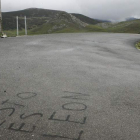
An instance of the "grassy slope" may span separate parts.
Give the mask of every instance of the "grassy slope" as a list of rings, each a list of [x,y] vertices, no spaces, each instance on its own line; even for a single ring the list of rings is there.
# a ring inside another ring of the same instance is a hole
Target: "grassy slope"
[[[124,33],[140,33],[140,20],[133,20],[135,21],[120,22],[122,23],[113,24],[112,26],[112,24],[107,28],[103,28],[99,26],[95,25],[89,25],[84,28],[79,28],[77,25],[70,23],[67,25],[69,26],[61,29],[54,30],[50,33],[67,33],[84,32],[107,32]],[[48,34],[50,29],[52,29],[54,25],[50,23],[46,24],[44,24],[36,27],[32,29],[28,30],[28,34],[30,35],[39,34]],[[6,35],[11,36],[16,36],[16,30],[10,30],[5,32],[8,34]],[[24,30],[21,30],[20,33],[20,35],[23,35],[24,34]],[[59,25],[61,23],[55,23],[55,25]],[[65,24],[65,22],[62,23]]]
[[[89,32],[105,32],[107,30],[103,28],[96,25],[89,25],[86,27],[86,31]]]
[[[33,35],[34,34],[45,34],[50,33],[50,29],[51,31],[51,33],[60,33],[75,32],[80,32],[85,30],[83,28],[79,28],[76,24],[70,23],[64,22],[66,21],[60,21],[62,22],[52,23],[47,23],[33,29],[29,31],[29,34]],[[53,29],[54,26],[59,26],[63,24],[65,24],[69,27],[65,27],[58,29]]]
[[[66,33],[71,32],[69,33],[80,32],[106,32],[125,33],[140,33],[140,20],[127,21],[114,24],[108,23],[104,23],[104,25],[108,25],[103,27],[99,24],[103,24],[101,23],[96,25],[92,25],[97,21],[94,22],[94,20],[85,16],[78,14],[77,14],[80,20],[81,17],[82,21],[86,20],[86,22],[90,22],[91,24],[85,27],[80,27],[71,21],[69,16],[66,12],[64,17],[61,14],[62,13],[61,11],[57,11],[40,9],[28,9],[26,10],[25,10],[14,12],[7,13],[3,14],[3,23],[5,28],[5,32],[6,32],[8,36],[16,36],[16,21],[15,16],[17,15],[21,16],[19,19],[19,27],[20,31],[19,33],[20,35],[24,35],[24,23],[23,16],[24,14],[28,14],[27,22],[28,26],[28,34],[31,35],[38,34],[57,33]],[[48,17],[49,19],[52,17],[57,16],[55,15],[59,13],[61,16],[61,19],[61,20],[58,17],[58,19],[52,22],[48,22],[47,24]],[[53,29],[55,25],[59,27],[62,24],[66,24],[67,26],[61,28]],[[61,21],[62,20],[64,21],[61,22]],[[51,33],[50,31],[51,29]]]
[[[58,30],[58,29],[52,31],[51,33],[71,33],[86,32],[103,32],[106,30],[102,28],[94,25],[90,25],[84,28],[80,28],[77,26],[71,23],[70,22],[69,26]],[[40,26],[30,30],[28,30],[28,35],[33,35],[44,34],[48,34],[50,29],[54,28],[53,27],[53,25],[51,24],[44,24]],[[4,32],[9,36],[16,36],[16,30],[9,30],[7,31]],[[19,35],[24,35],[24,29],[19,31]]]
[[[9,37],[13,37],[17,36],[17,31],[15,30],[4,30],[4,34],[5,32],[8,36]],[[19,37],[21,35],[25,35],[25,30],[21,29],[23,30],[19,30]]]
[[[3,19],[3,29],[6,30],[12,30],[16,29],[16,16],[19,16],[19,29],[25,28],[24,27],[24,18],[25,14],[27,16],[28,28],[30,29],[36,27],[34,26],[39,26],[45,23],[46,23],[47,19],[55,17],[56,15],[62,12],[63,11],[48,10],[44,9],[30,8],[32,9],[27,9],[19,11],[10,12],[2,13]]]
[[[110,26],[112,27],[107,28],[108,33],[109,32],[124,33],[140,33],[140,20],[135,20],[133,21],[129,21],[121,22],[117,24],[113,25]]]
[[[19,28],[21,36],[23,33],[24,35],[24,15],[28,16],[27,17],[28,34],[32,34],[30,35],[37,34],[45,34],[50,32],[48,31],[52,29],[54,25],[48,24],[46,22],[55,17],[56,17],[56,15],[63,13],[62,11],[48,10],[44,9],[30,8],[32,9],[27,9],[19,11],[9,12],[3,13],[3,28],[8,35],[9,36],[16,36],[16,16],[19,16]],[[63,23],[69,26],[58,30],[51,31],[53,32],[51,33],[55,33],[78,32],[82,32],[93,31],[102,30],[98,28],[100,27],[94,27],[90,26],[84,29],[85,28],[79,28],[75,23],[75,25],[72,23]],[[95,24],[100,23],[99,21],[92,19],[83,15],[77,14],[74,15],[83,21],[87,22],[85,23]],[[56,25],[58,24],[56,20],[55,26]],[[66,16],[65,18],[67,18]]]
[[[52,33],[69,33],[84,32],[103,32],[106,30],[98,26],[94,25],[89,25],[84,28],[79,28],[79,26],[75,25],[77,24],[69,23],[69,24],[64,21],[60,22],[62,23],[55,23],[55,25],[59,26],[61,24],[66,24],[69,26],[61,29],[52,30],[51,34]],[[46,23],[48,24],[44,24],[38,27],[33,29],[28,32],[30,35],[37,34],[45,34],[49,33],[49,30],[52,29],[54,25],[50,23]]]

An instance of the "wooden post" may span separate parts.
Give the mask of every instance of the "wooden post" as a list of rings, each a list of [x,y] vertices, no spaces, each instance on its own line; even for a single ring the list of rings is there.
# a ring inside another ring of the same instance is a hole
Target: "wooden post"
[[[1,4],[1,0],[0,1],[0,35],[2,32],[2,17]]]
[[[27,27],[26,16],[25,17],[25,35],[27,35]]]
[[[17,21],[17,36],[19,36],[19,32],[18,21],[18,16],[16,17]]]

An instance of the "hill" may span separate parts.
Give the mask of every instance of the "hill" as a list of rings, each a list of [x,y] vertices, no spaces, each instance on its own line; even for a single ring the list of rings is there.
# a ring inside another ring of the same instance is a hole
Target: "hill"
[[[108,32],[123,33],[138,33],[139,35],[140,31],[140,19],[136,19],[138,20],[133,20],[127,21],[116,23],[101,23],[97,25],[100,26],[102,28],[103,28]]]
[[[126,17],[125,21],[130,21],[137,20],[137,18],[131,17],[127,18]]]
[[[19,16],[19,23],[20,35],[24,34],[24,18],[25,14],[27,16],[28,34],[40,34],[55,33],[76,32],[81,32],[96,31],[100,31],[101,29],[101,27],[93,26],[89,26],[88,22],[89,23],[96,24],[101,22],[99,22],[83,15],[79,16],[84,18],[78,18],[72,14],[62,11],[48,10],[44,9],[30,8],[31,9],[27,9],[19,11],[9,12],[3,13],[3,28],[8,35],[11,36],[16,36],[16,16]],[[85,19],[87,20],[82,20]]]
[[[24,30],[24,16],[26,15],[27,17],[28,33],[33,34],[51,33],[56,32],[62,31],[67,32],[79,32],[84,30],[84,29],[88,24],[83,22],[79,19],[72,15],[66,12],[62,11],[48,10],[44,9],[30,8],[31,9],[27,9],[19,11],[9,12],[3,13],[3,29],[7,31],[8,31],[8,35],[9,34],[9,30],[13,30],[12,31],[16,30],[16,16],[19,16],[19,28],[20,30]],[[16,35],[16,31],[14,34]]]
[[[46,21],[53,18],[58,14],[62,12],[62,11],[49,10],[43,9],[34,8],[30,8],[30,9],[21,10],[21,11],[8,12],[2,13],[3,19],[3,29],[6,30],[16,29],[16,16],[19,16],[19,29],[25,28],[24,27],[24,18],[25,14],[27,16],[28,28],[31,29],[35,27],[43,24],[47,22]]]
[[[102,23],[102,21],[100,21],[96,19],[96,20],[88,17],[86,16],[85,15],[72,13],[72,15],[84,22],[90,24],[94,25],[100,23]]]
[[[24,34],[24,18],[25,14],[27,17],[28,35],[40,34],[57,33],[79,32],[101,32],[130,33],[140,33],[140,20],[131,20],[118,23],[113,23],[106,21],[102,21],[90,18],[86,16],[79,14],[70,14],[66,12],[62,11],[51,10],[32,8],[29,9],[27,9],[19,11],[9,12],[3,13],[3,27],[4,31],[9,35],[7,36],[16,36],[16,16],[19,16],[19,23],[20,35]]]
[[[3,16],[3,29],[6,30],[16,29],[16,16],[20,17],[19,18],[19,29],[25,28],[24,27],[24,22],[23,22],[25,14],[27,17],[28,25],[28,29],[31,29],[39,26],[44,24],[50,20],[55,19],[57,15],[62,14],[60,13],[65,13],[66,15],[66,12],[62,11],[51,10],[43,9],[33,8],[29,8],[31,9],[19,10],[21,11],[7,12],[2,14]],[[75,16],[75,17],[83,22],[85,22],[85,23],[94,25],[98,23],[102,23],[103,21],[96,20],[80,14],[69,14],[74,16]],[[68,13],[67,14],[68,16]]]
[[[88,24],[81,21],[72,15],[65,12],[62,12],[58,14],[53,18],[49,20],[44,24],[41,24],[43,25],[37,27],[30,30],[30,34],[38,34],[42,33],[43,34],[52,33],[67,32],[79,32],[84,30],[84,29]]]

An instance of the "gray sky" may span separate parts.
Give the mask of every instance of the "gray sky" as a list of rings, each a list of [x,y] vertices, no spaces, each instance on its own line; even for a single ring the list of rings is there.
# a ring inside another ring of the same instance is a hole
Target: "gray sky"
[[[58,10],[62,10],[71,13],[78,13],[83,14],[92,18],[102,19],[118,21],[118,20],[122,20],[128,17],[135,17],[139,18],[140,16],[140,0],[1,0],[2,2],[2,10],[3,12],[20,10],[28,8],[40,8]]]

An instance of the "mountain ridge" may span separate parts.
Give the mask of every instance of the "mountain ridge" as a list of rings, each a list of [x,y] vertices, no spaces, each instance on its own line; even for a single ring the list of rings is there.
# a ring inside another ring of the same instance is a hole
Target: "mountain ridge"
[[[72,14],[62,11],[46,9],[33,8],[24,9],[24,10],[9,12],[4,12],[3,15],[3,28],[6,33],[10,36],[16,36],[16,16],[19,16],[19,29],[20,35],[24,34],[25,23],[24,22],[24,17],[26,14],[27,18],[28,35],[40,34],[57,33],[61,33],[80,32],[101,32],[130,33],[140,33],[140,20],[136,20],[128,19],[131,21],[125,21],[117,23],[112,23],[108,21],[102,20],[93,19],[84,15],[72,13]]]
[[[90,19],[90,22],[95,23],[93,24],[100,23],[98,20],[93,20],[95,19],[90,18],[83,15],[82,14],[83,19],[86,17],[86,19],[85,20],[81,20],[82,19],[77,17],[72,14],[70,14],[64,11],[53,10],[47,9],[33,8],[29,8],[27,9],[26,9],[18,11],[6,12],[2,13],[3,15],[3,26],[4,30],[7,30],[16,29],[16,16],[19,16],[19,27],[20,29],[24,28],[24,22],[20,20],[23,20],[24,16],[26,15],[28,22],[28,28],[31,29],[34,27],[39,26],[44,24],[49,20],[55,19],[59,14],[64,13],[68,15],[66,16],[72,15],[74,19],[75,16],[77,20],[77,21],[79,20],[84,23],[89,24],[88,20]],[[32,22],[31,20],[32,17]]]

